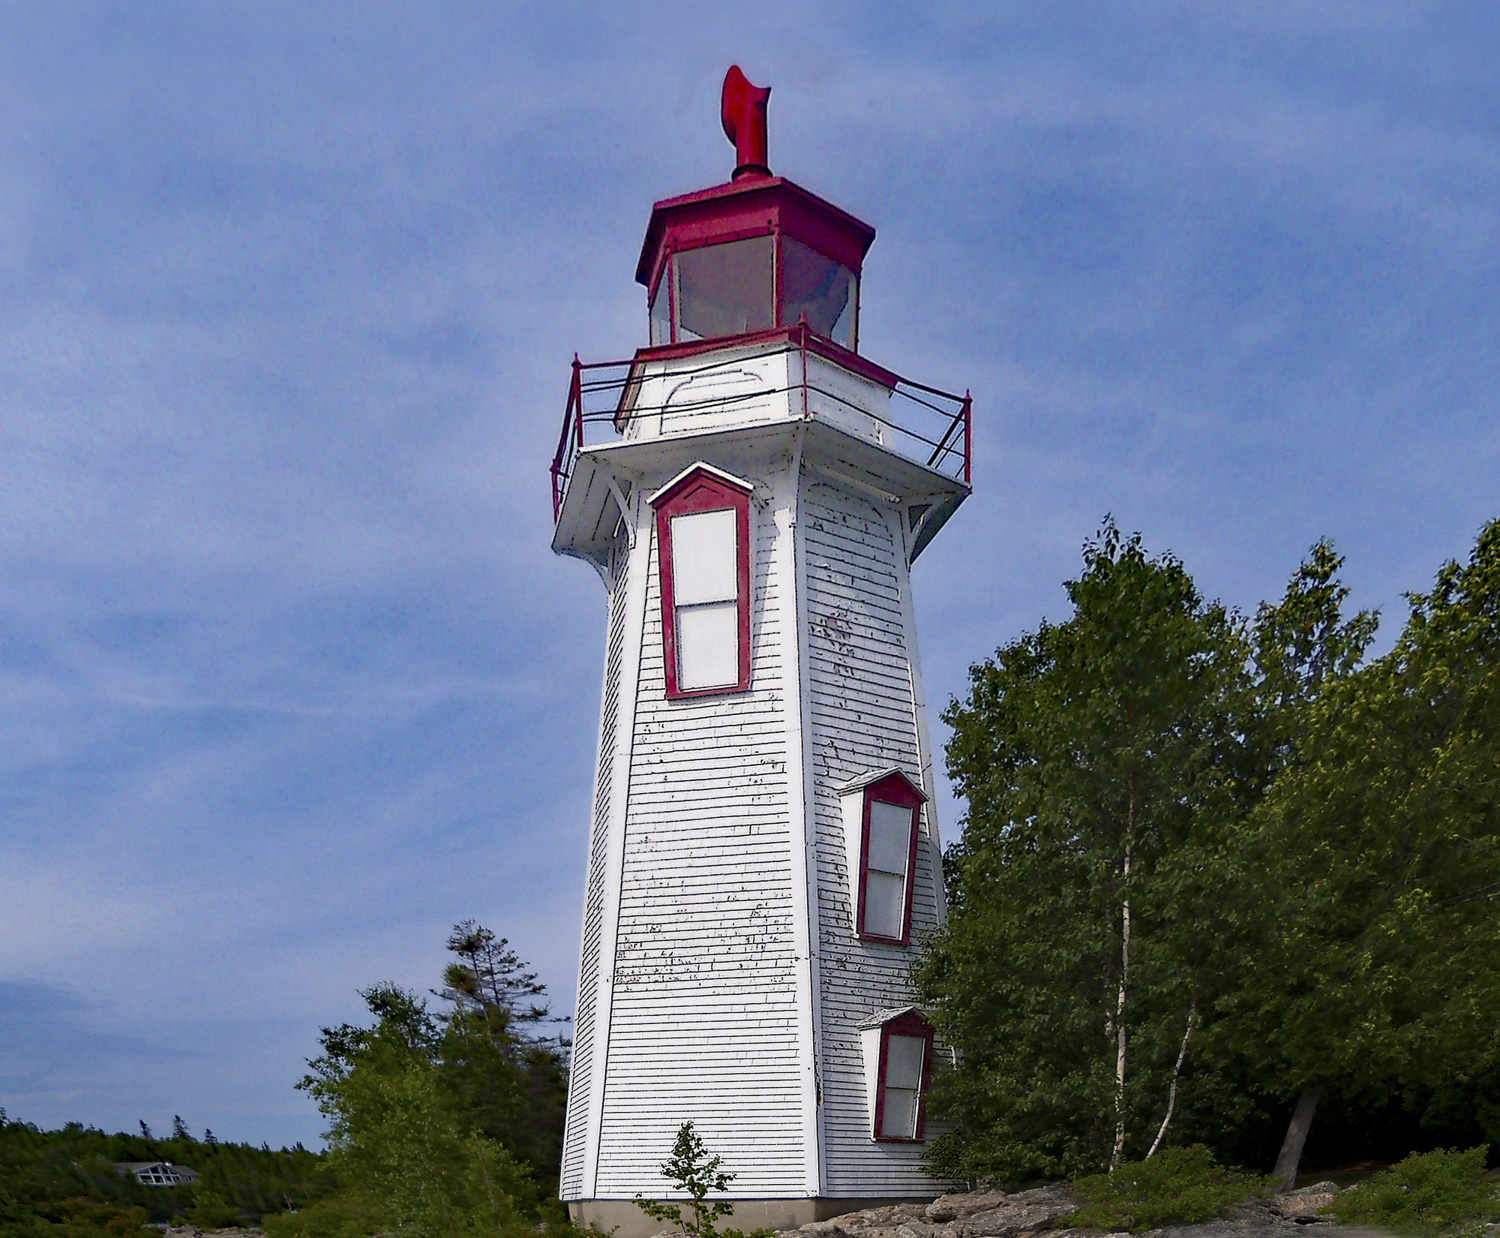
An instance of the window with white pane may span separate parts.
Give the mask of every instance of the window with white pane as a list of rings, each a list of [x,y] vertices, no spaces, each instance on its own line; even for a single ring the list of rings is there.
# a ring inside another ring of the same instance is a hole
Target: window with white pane
[[[921,1142],[924,1137],[924,1102],[932,1066],[934,1030],[915,1006],[899,1010],[880,1012],[860,1025],[867,1080],[870,1086],[871,1138],[886,1142]]]
[[[669,698],[744,690],[749,682],[748,583],[748,487],[720,471],[698,464],[653,498],[658,521],[666,693]]]
[[[885,1038],[883,1086],[880,1107],[880,1137],[884,1139],[916,1139],[918,1135],[918,1121],[928,1043],[926,1037],[889,1032]]]
[[[903,945],[910,943],[912,900],[921,807],[927,796],[900,771],[887,771],[843,787],[846,821],[851,827],[851,856],[857,876],[855,918],[855,929],[860,938]]]

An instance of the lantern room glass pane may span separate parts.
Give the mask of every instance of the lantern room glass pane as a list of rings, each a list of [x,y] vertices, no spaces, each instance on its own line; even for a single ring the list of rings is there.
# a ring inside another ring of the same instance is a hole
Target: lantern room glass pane
[[[857,305],[857,279],[852,271],[792,237],[784,235],[781,240],[782,325],[795,325],[804,314],[811,330],[851,350],[856,347],[855,324]]]
[[[676,309],[679,341],[729,336],[771,328],[774,324],[774,238],[768,235],[676,252],[671,260],[677,288]]]
[[[655,295],[649,304],[649,325],[651,346],[672,343],[670,316],[670,294],[671,272],[668,270],[663,272],[658,281]]]

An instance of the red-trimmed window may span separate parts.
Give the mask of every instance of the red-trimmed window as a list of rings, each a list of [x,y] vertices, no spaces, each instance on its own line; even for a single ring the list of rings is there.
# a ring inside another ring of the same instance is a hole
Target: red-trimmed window
[[[657,521],[666,695],[670,699],[747,690],[750,679],[749,591],[749,488],[714,470],[698,465],[654,498]]]
[[[930,1077],[934,1033],[932,1026],[913,1011],[881,1025],[878,1062],[874,1139],[887,1142],[922,1142],[924,1128],[924,1101]]]
[[[910,939],[913,881],[916,860],[919,812],[925,797],[902,775],[895,772],[864,787],[861,824],[857,932],[861,938],[907,945]]]

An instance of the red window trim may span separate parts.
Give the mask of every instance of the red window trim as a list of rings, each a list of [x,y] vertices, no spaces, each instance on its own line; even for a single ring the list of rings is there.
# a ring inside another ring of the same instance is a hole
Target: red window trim
[[[920,825],[919,812],[927,797],[903,774],[894,772],[868,784],[863,789],[861,821],[858,903],[856,933],[861,939],[889,944],[910,945],[917,848]],[[912,824],[908,854],[901,935],[895,938],[867,932],[865,926],[871,806],[875,801],[912,809]]]
[[[707,468],[698,465],[652,500],[656,511],[666,699],[685,699],[746,691],[750,678],[749,489]],[[739,678],[735,684],[688,690],[677,688],[676,628],[672,578],[671,523],[672,516],[729,509],[735,510],[737,554],[736,577],[739,645]]]
[[[878,1142],[903,1143],[925,1143],[925,1104],[929,1086],[933,1058],[934,1028],[915,1012],[908,1012],[883,1024],[880,1029],[874,1127],[874,1139]],[[887,1063],[889,1039],[893,1035],[921,1037],[925,1040],[922,1075],[917,1103],[915,1137],[889,1136],[882,1134],[886,1086]]]

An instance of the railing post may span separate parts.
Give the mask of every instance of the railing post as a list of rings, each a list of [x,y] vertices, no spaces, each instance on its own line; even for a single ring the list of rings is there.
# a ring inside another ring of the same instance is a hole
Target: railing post
[[[805,311],[799,315],[799,339],[801,370],[802,404],[802,416],[804,421],[809,419],[808,381],[807,366],[807,336],[808,328]]]
[[[583,410],[581,395],[581,364],[576,351],[572,365],[572,381],[570,395],[570,403],[575,408],[576,424],[576,446],[581,449],[584,444]]]
[[[963,405],[964,431],[964,481],[966,485],[972,485],[971,470],[972,448],[972,404],[970,391],[966,389]]]

